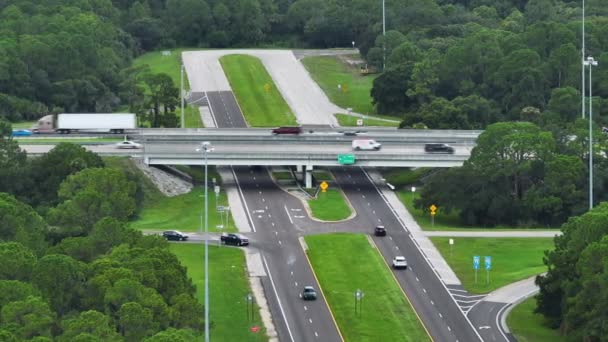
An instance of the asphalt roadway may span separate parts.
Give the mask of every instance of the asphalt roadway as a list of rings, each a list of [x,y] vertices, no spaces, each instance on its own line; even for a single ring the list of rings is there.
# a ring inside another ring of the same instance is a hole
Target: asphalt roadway
[[[309,219],[300,201],[277,187],[265,168],[235,167],[234,172],[256,237],[254,241],[263,253],[263,262],[269,276],[262,281],[279,336],[282,341],[340,341],[341,337],[323,297],[313,303],[300,300],[299,295],[304,285],[312,285],[319,288],[298,238],[306,234],[337,231],[345,231],[370,233],[375,225],[382,224],[389,228],[388,237],[373,237],[388,265],[395,255],[404,255],[411,266],[408,270],[394,271],[396,278],[420,317],[426,329],[435,341],[476,341],[480,338],[410,237],[408,233],[366,174],[359,167],[332,169],[338,183],[358,214],[354,219],[341,223],[325,224]],[[243,127],[234,125],[234,117],[239,115],[238,106],[226,106],[219,96],[207,96],[213,111],[214,120],[219,127]]]
[[[318,290],[318,299],[314,301],[303,301],[299,296],[305,286],[310,285],[320,289],[298,238],[298,221],[303,215],[304,209],[300,201],[278,188],[264,168],[240,167],[232,167],[251,226],[256,234],[255,240],[252,240],[262,252],[262,259],[267,276],[261,279],[280,341],[342,341],[342,338],[330,312],[322,293]],[[238,106],[228,105],[226,92],[208,93],[208,99],[217,127],[246,127],[245,122]],[[234,119],[239,116],[243,120]]]

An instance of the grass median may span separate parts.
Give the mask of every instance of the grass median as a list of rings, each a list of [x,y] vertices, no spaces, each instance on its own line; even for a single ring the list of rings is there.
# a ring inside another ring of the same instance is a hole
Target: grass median
[[[360,76],[358,67],[350,67],[334,56],[312,56],[302,59],[302,62],[312,77],[322,89],[331,101],[337,105],[344,108],[352,108],[356,112],[365,114],[374,113],[374,108],[372,104],[372,99],[370,94],[375,76]]]
[[[507,318],[507,324],[512,333],[519,342],[564,342],[568,339],[560,335],[558,330],[548,328],[545,323],[545,318],[540,314],[534,312],[536,305],[536,299],[532,297],[515,306]]]
[[[361,118],[349,115],[343,114],[335,114],[340,126],[355,126],[359,127],[364,128],[368,126],[376,126],[395,127],[399,127],[399,122],[392,122],[370,118]],[[359,126],[357,123],[358,118],[363,120],[363,126]],[[391,120],[399,120],[396,118],[391,118]]]
[[[253,320],[248,320],[246,295],[251,292],[247,278],[247,273],[245,265],[245,259],[242,250],[234,248],[218,247],[211,246],[209,250],[209,274],[210,294],[209,298],[210,308],[210,336],[213,341],[268,341],[264,330],[254,334],[249,330],[253,326],[263,327],[260,319],[257,304],[254,309]],[[197,288],[196,294],[200,303],[204,304],[204,272],[202,266],[202,261],[204,257],[204,250],[201,244],[172,243],[170,247],[172,252],[176,255],[182,264],[187,267],[188,274]]]
[[[554,249],[553,238],[472,238],[452,237],[454,244],[450,252],[449,237],[430,237],[432,241],[461,281],[465,289],[472,293],[487,293],[514,282],[545,272],[547,268],[543,263],[544,250]],[[484,256],[492,256],[492,267],[489,273],[489,284],[486,280],[487,275],[484,266]],[[477,272],[477,281],[475,284],[475,272],[473,268],[473,256],[480,256],[480,268]]]
[[[245,55],[227,55],[220,58],[220,62],[238,102],[249,125],[257,127],[267,127],[291,125],[295,125],[296,121],[295,117],[260,60],[256,57]]]
[[[320,220],[329,221],[339,221],[348,218],[352,213],[351,209],[341,191],[334,189],[327,189],[326,193],[321,191],[317,195],[317,199],[309,200],[308,203],[312,213],[312,216]]]
[[[428,341],[429,338],[413,309],[403,294],[379,253],[368,241],[366,236],[361,234],[325,234],[305,237],[309,257],[329,305],[345,340],[350,341]],[[360,316],[355,314],[354,292],[359,288],[364,294],[361,307]]]

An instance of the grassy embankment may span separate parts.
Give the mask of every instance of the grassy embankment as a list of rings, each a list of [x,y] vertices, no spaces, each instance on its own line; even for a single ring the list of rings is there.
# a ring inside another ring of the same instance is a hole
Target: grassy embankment
[[[396,282],[379,253],[369,243],[365,235],[359,234],[324,234],[305,237],[310,260],[324,294],[345,340],[352,341],[428,341],[429,338],[417,316]],[[360,318],[354,311],[354,293],[358,288],[364,292]]]
[[[560,335],[557,330],[551,329],[546,326],[544,317],[541,314],[533,313],[536,306],[536,301],[534,297],[532,297],[517,305],[510,313],[507,318],[507,324],[512,333],[519,342],[565,342],[566,338]]]
[[[246,120],[250,126],[259,127],[270,127],[296,124],[296,118],[276,87],[272,79],[259,59],[255,57],[246,55],[227,55],[220,58],[220,62],[232,88]]]
[[[136,58],[133,62],[134,66],[148,65],[152,73],[166,73],[171,77],[175,84],[179,89],[180,85],[181,52],[187,49],[172,49],[170,55],[166,56],[162,55],[162,51],[158,51],[150,52]],[[185,116],[185,126],[188,128],[194,128],[203,127],[198,109],[197,107],[191,106],[186,104],[184,108]],[[186,73],[184,73],[184,86],[187,91],[189,88],[189,83]],[[180,111],[178,107],[176,114],[180,116]]]
[[[344,114],[335,114],[335,115],[339,122],[340,126],[358,126],[358,127],[375,126],[397,127],[399,124],[399,122],[390,122],[371,118],[364,118],[362,126],[357,125],[357,119],[361,118],[357,117]],[[394,116],[392,119],[390,120],[395,120]]]
[[[247,272],[245,268],[245,259],[242,250],[235,248],[217,247],[211,246],[209,250],[210,318],[210,338],[215,341],[267,341],[264,328],[257,333],[252,333],[249,329],[253,326],[263,327],[260,319],[257,304],[254,310],[254,317],[251,321],[247,319],[247,306],[246,295],[251,292],[247,278]],[[172,243],[170,248],[176,255],[182,264],[187,267],[188,274],[196,286],[196,294],[200,303],[204,303],[204,272],[200,262],[204,257],[204,250],[200,244],[194,244]]]
[[[432,241],[461,281],[465,289],[472,293],[487,293],[514,282],[545,272],[547,269],[543,262],[544,251],[554,249],[553,238],[476,238],[452,237],[454,241],[452,252],[450,252],[449,237],[431,237]],[[486,272],[484,266],[484,256],[492,256],[492,268],[489,273],[491,282],[486,283]],[[475,272],[473,268],[473,258],[477,254],[481,259],[477,282],[475,284]]]
[[[143,200],[143,204],[137,218],[129,224],[132,228],[139,229],[161,230],[172,229],[188,232],[198,232],[201,228],[201,216],[203,212],[204,200],[204,191],[200,186],[196,186],[191,192],[173,197],[166,196],[160,192],[148,178],[144,176],[138,168],[126,158],[117,157],[103,158],[108,166],[122,169],[137,176],[141,184]],[[216,210],[216,196],[211,185],[208,191],[209,198],[208,203],[209,215],[208,220],[210,232],[224,231],[237,231],[232,216],[228,216],[228,225],[224,221],[225,229],[218,230],[216,226],[222,222],[219,214]],[[226,193],[221,188],[217,203],[221,206],[228,206]],[[212,167],[208,176],[210,186],[212,178],[220,179]],[[182,168],[197,179],[198,169]],[[226,221],[226,215],[223,220]]]

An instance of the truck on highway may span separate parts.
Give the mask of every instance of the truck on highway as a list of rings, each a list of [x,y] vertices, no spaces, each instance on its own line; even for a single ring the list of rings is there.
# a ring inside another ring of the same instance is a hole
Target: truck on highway
[[[53,133],[68,134],[74,132],[105,132],[121,134],[126,130],[137,128],[136,114],[131,113],[64,113],[53,115],[47,115],[41,118],[32,128],[33,133]]]

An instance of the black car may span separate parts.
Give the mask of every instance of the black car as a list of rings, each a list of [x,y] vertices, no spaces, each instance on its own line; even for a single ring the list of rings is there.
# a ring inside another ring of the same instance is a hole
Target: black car
[[[424,149],[425,147],[425,152],[446,153],[454,153],[454,149],[453,147],[443,143],[426,143]]]
[[[304,300],[316,300],[317,298],[317,294],[313,286],[305,286],[303,291],[301,295],[301,298]]]
[[[374,230],[374,235],[377,236],[386,236],[387,232],[385,227],[383,226],[376,226]]]
[[[179,231],[165,231],[161,234],[168,240],[179,241],[184,241],[188,239],[188,235],[186,235],[183,233]]]
[[[249,245],[249,243],[248,238],[238,234],[228,233],[223,233],[220,238],[220,239],[223,244],[239,246],[244,246]]]

